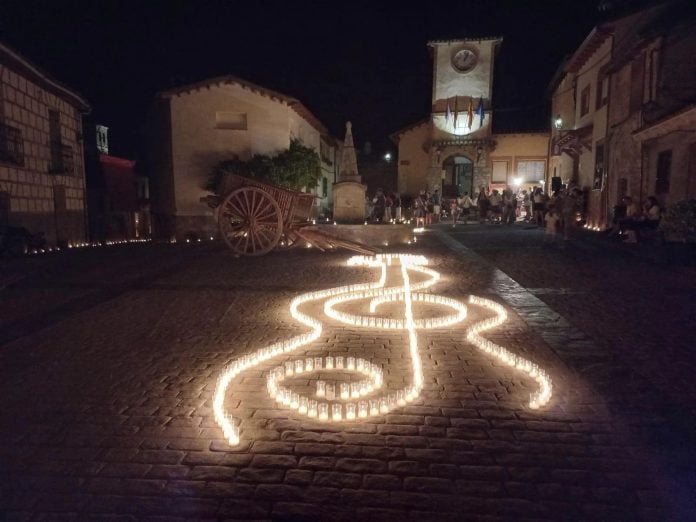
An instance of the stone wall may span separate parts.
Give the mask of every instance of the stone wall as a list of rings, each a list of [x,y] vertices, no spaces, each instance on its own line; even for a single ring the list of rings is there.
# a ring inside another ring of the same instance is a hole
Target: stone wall
[[[20,130],[23,147],[23,162],[0,162],[0,190],[10,194],[9,224],[25,227],[33,233],[43,232],[49,243],[54,244],[60,239],[66,242],[81,241],[85,238],[85,220],[84,161],[81,114],[78,108],[6,66],[0,65],[0,123]],[[49,174],[51,157],[49,129],[49,110],[59,111],[60,117],[62,145],[69,147],[73,168],[71,172]],[[65,214],[55,219],[55,187],[65,187]]]

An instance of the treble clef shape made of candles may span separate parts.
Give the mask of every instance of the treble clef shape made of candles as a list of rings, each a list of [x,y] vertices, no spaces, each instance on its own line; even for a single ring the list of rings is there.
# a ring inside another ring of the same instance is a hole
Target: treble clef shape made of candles
[[[311,419],[330,422],[350,421],[382,415],[414,401],[423,389],[424,378],[416,331],[446,327],[463,321],[468,313],[466,305],[454,299],[421,292],[439,282],[440,274],[427,266],[428,262],[424,256],[408,254],[381,254],[374,256],[353,256],[348,261],[348,266],[364,266],[379,269],[381,277],[374,282],[349,285],[306,293],[294,298],[290,305],[290,316],[311,330],[284,341],[277,342],[230,362],[219,376],[213,398],[214,417],[232,447],[240,443],[240,430],[234,419],[225,409],[226,393],[233,379],[245,371],[278,356],[292,352],[313,342],[321,336],[324,325],[319,319],[301,311],[301,306],[309,302],[322,301],[324,314],[332,319],[356,327],[405,331],[408,336],[408,346],[411,363],[410,382],[402,388],[379,394],[384,384],[384,376],[382,367],[364,359],[348,356],[305,357],[286,361],[268,372],[266,379],[268,393],[278,404],[290,408]],[[534,379],[540,388],[530,395],[529,407],[534,410],[547,404],[552,395],[552,380],[546,372],[533,363],[484,338],[480,334],[505,322],[508,314],[499,303],[472,295],[468,303],[494,311],[494,316],[477,322],[467,330],[466,340],[481,350]],[[342,383],[338,386],[321,380],[316,381],[316,392],[312,397],[298,393],[283,385],[286,379],[314,372],[351,372],[361,375],[361,380]],[[438,317],[414,318],[413,307],[418,303],[450,308],[451,312]],[[403,303],[403,314],[401,318],[376,317],[377,308],[384,303]],[[356,315],[336,308],[342,305],[369,298],[369,315]],[[389,268],[399,266],[402,285],[386,287]],[[410,282],[413,274],[418,274],[416,282]]]

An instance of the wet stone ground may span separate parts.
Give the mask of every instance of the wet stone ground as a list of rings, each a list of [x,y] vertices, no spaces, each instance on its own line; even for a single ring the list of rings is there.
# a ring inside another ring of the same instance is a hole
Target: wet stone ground
[[[493,299],[508,308],[510,320],[486,336],[544,367],[554,378],[554,395],[548,407],[534,412],[526,406],[535,384],[464,342],[465,327],[487,313],[472,306],[465,324],[419,334],[426,388],[415,402],[384,416],[339,425],[313,422],[275,404],[266,394],[264,373],[286,356],[245,373],[231,385],[227,405],[241,421],[243,445],[232,451],[213,419],[211,401],[217,375],[229,360],[304,331],[289,315],[288,302],[299,293],[375,279],[373,269],[345,267],[346,252],[320,253],[306,248],[256,259],[234,258],[217,246],[170,249],[154,245],[113,251],[111,255],[86,253],[64,257],[59,271],[49,262],[0,289],[0,515],[9,520],[491,520],[641,520],[688,519],[693,456],[693,433],[687,419],[694,391],[684,381],[690,362],[680,354],[690,348],[681,336],[668,330],[688,317],[679,300],[693,302],[693,282],[630,258],[621,263],[594,247],[545,248],[536,230],[474,227],[428,231],[408,251],[426,254],[444,278],[431,292],[464,300],[472,293]],[[329,320],[321,339],[290,356],[359,355],[383,366],[389,387],[405,383],[410,369],[405,335],[350,327]],[[629,303],[630,323],[621,322],[615,305]],[[627,274],[625,280],[612,280],[610,268]],[[634,333],[635,322],[647,327]]]

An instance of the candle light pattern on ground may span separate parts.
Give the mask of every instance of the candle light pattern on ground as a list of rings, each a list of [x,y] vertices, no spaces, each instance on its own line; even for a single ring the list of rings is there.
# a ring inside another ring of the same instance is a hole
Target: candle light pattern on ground
[[[324,314],[333,319],[356,327],[397,330],[405,330],[408,335],[411,364],[411,381],[406,387],[368,399],[362,399],[382,388],[384,381],[383,369],[364,359],[344,356],[310,357],[289,361],[272,369],[267,376],[267,391],[276,402],[312,419],[335,422],[352,420],[385,414],[416,399],[422,390],[424,379],[418,345],[417,330],[440,328],[461,322],[466,318],[467,306],[454,299],[418,292],[435,285],[441,276],[438,272],[427,267],[427,259],[423,256],[404,254],[382,254],[373,257],[355,256],[348,260],[348,266],[365,266],[380,269],[380,278],[377,282],[349,285],[303,294],[293,299],[290,306],[291,317],[312,330],[283,342],[278,342],[234,361],[227,365],[218,379],[213,401],[214,416],[231,446],[236,446],[240,440],[239,429],[224,407],[226,392],[232,380],[242,372],[279,355],[291,352],[316,340],[323,332],[323,323],[314,317],[299,311],[300,306],[308,302],[324,300]],[[492,301],[472,296],[470,303],[494,311],[496,316],[476,323],[467,332],[467,340],[485,352],[527,374],[539,383],[541,389],[531,395],[530,408],[538,408],[547,403],[551,396],[551,380],[546,373],[534,364],[481,337],[479,333],[504,323],[507,316],[503,307]],[[322,371],[360,374],[366,378],[357,382],[336,384],[317,381],[316,395],[312,397],[295,392],[282,384],[288,377]],[[436,317],[414,319],[413,302],[450,308],[452,313]],[[403,302],[403,318],[399,319],[373,316],[381,304]],[[356,315],[339,310],[335,307],[369,298],[369,315]],[[399,265],[403,285],[386,287],[388,267]],[[425,277],[422,281],[411,283],[411,276],[415,273]]]

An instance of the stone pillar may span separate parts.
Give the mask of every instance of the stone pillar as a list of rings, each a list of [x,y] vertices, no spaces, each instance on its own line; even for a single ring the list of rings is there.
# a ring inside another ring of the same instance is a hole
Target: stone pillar
[[[366,218],[365,198],[366,186],[361,183],[361,178],[358,172],[357,161],[353,140],[351,122],[347,122],[338,183],[333,183],[333,213],[335,221],[350,222],[361,222]]]

